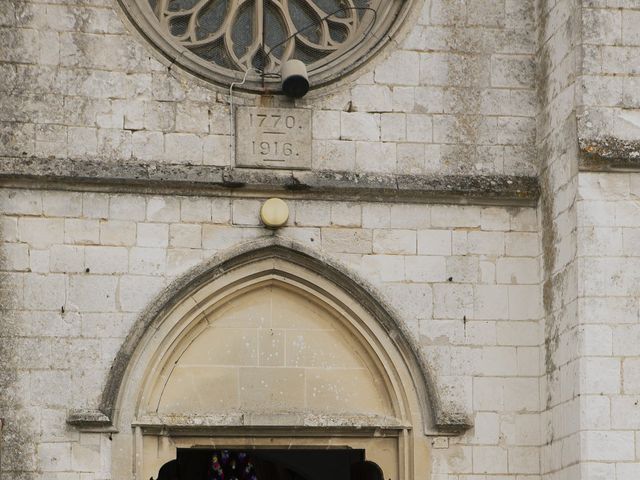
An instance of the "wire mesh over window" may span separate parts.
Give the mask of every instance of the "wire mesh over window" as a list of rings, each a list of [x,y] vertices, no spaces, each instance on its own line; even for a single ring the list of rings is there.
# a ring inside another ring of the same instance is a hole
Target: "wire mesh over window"
[[[292,58],[304,61],[310,73],[340,59],[365,40],[381,38],[380,25],[385,24],[381,17],[396,14],[405,2],[401,0],[140,0],[147,2],[162,31],[174,41],[209,64],[211,68],[225,70],[233,75],[254,68],[267,72],[277,72],[282,62]]]

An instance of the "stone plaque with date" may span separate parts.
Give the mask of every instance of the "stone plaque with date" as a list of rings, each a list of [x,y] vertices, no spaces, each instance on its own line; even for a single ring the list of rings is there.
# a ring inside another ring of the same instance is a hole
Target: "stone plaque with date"
[[[311,169],[311,110],[301,109],[238,107],[236,115],[236,167],[284,169]]]

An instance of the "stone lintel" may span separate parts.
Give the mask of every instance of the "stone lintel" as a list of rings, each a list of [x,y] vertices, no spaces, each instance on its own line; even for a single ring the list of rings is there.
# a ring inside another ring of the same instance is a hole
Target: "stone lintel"
[[[289,413],[279,413],[238,412],[209,416],[205,415],[189,416],[168,416],[144,417],[137,420],[133,425],[146,429],[168,428],[189,430],[202,429],[206,430],[219,429],[225,429],[232,430],[237,428],[248,427],[259,429],[296,428],[302,430],[307,429],[314,430],[330,428],[341,429],[368,429],[397,431],[411,429],[412,425],[395,418],[376,415],[358,414],[353,415],[343,414],[337,414]]]
[[[539,195],[539,185],[536,177],[499,175],[406,175],[321,171],[281,171],[253,169],[236,169],[211,166],[152,163],[120,163],[103,161],[59,159],[30,157],[0,157],[0,183],[5,186],[97,191],[192,195],[264,196],[273,194],[287,198],[296,198],[351,201],[371,201],[425,203],[450,203],[483,205],[536,206]]]

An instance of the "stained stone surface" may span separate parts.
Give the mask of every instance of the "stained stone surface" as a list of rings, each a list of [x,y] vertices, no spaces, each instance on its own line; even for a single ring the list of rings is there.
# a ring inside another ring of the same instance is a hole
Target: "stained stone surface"
[[[236,133],[235,144],[236,154],[235,165],[239,167],[267,168],[284,170],[291,169],[310,169],[312,164],[311,155],[312,111],[308,109],[285,109],[240,107],[236,112]]]
[[[386,50],[352,75],[294,102],[281,97],[236,93],[233,104],[242,109],[305,109],[312,118],[302,146],[308,148],[303,170],[236,168],[241,157],[229,148],[245,131],[230,131],[230,91],[189,75],[146,43],[113,0],[5,0],[0,7],[0,306],[1,479],[119,480],[132,474],[110,468],[131,431],[85,431],[86,425],[108,430],[111,419],[99,410],[109,372],[132,327],[180,275],[252,240],[276,237],[329,260],[375,289],[424,354],[440,396],[456,407],[442,415],[467,412],[472,429],[435,433],[428,451],[416,456],[434,480],[636,480],[640,475],[640,369],[639,212],[640,6],[633,0],[425,0]],[[266,230],[259,222],[259,206],[269,196],[283,196],[292,212],[288,225],[278,231]],[[252,349],[237,362],[260,360],[260,351]],[[245,412],[237,411],[225,420],[238,423]],[[254,389],[245,396],[255,404],[260,395]]]

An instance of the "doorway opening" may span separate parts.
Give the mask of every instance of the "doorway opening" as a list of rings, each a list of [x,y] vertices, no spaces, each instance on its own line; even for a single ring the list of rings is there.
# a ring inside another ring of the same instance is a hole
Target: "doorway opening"
[[[186,448],[177,450],[177,458],[163,465],[158,473],[157,480],[325,480],[329,477],[333,480],[384,480],[382,469],[373,462],[365,460],[365,449],[337,448],[325,449],[309,448],[287,449],[260,448],[256,449],[220,449]]]

